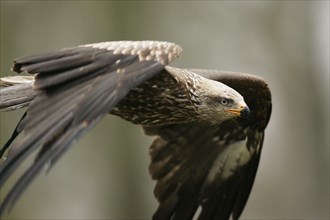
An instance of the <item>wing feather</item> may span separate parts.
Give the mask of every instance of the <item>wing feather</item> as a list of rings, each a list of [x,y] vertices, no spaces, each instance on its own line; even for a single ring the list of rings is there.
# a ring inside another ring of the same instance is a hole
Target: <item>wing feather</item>
[[[0,153],[10,148],[6,161],[0,165],[0,188],[21,163],[36,149],[41,148],[34,162],[17,181],[2,203],[0,209],[0,215],[7,209],[12,207],[15,202],[38,173],[49,163],[53,165],[61,156],[77,139],[88,131],[125,97],[130,90],[159,73],[165,66],[156,59],[141,59],[138,54],[130,54],[114,53],[113,49],[101,48],[93,45],[67,49],[61,51],[28,57],[15,60],[13,70],[17,72],[25,71],[30,74],[36,74],[33,88],[40,91],[29,106],[10,139]],[[147,54],[152,50],[156,51],[160,49],[159,45],[166,48],[167,43],[158,43],[155,48],[147,44],[138,48]],[[173,59],[179,54],[172,54],[171,58]],[[129,42],[125,47],[132,49]],[[104,44],[112,46],[112,41]],[[171,44],[170,48],[177,45]]]
[[[29,83],[25,84],[21,84],[0,88],[0,98],[1,96],[0,108],[6,111],[15,110],[24,107],[28,106],[33,99],[34,99],[37,94],[37,92],[32,90],[32,83]],[[2,81],[0,79],[0,85]]]

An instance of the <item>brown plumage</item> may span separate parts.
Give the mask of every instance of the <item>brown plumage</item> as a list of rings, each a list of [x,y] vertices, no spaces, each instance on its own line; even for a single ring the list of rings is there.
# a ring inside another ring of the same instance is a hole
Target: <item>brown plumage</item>
[[[6,98],[0,101],[0,108],[9,110],[29,106],[10,139],[0,151],[1,156],[7,149],[11,149],[5,162],[0,165],[0,186],[2,186],[25,158],[40,147],[39,152],[34,162],[25,172],[2,202],[0,214],[12,206],[33,179],[48,162],[52,166],[71,145],[77,139],[91,128],[108,113],[114,114],[134,123],[143,125],[146,135],[158,135],[150,148],[151,163],[149,167],[151,175],[157,182],[154,192],[160,204],[153,217],[155,219],[192,219],[195,215],[200,219],[238,219],[242,212],[251,190],[258,166],[266,126],[269,120],[271,109],[271,95],[266,83],[260,77],[239,73],[205,70],[194,70],[174,68],[166,65],[180,55],[182,49],[173,43],[152,41],[133,42],[129,41],[120,41],[85,45],[45,54],[37,55],[15,60],[13,71],[34,74],[34,79],[25,78],[21,85],[18,78],[7,78],[0,80],[0,85],[8,86],[0,89],[1,96]]]

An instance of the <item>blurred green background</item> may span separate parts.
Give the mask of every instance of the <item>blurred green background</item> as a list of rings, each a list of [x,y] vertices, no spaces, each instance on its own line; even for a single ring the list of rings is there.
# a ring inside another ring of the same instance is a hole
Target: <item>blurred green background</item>
[[[252,73],[264,77],[269,83],[273,97],[273,114],[266,132],[266,137],[259,170],[254,187],[242,218],[247,219],[329,219],[329,1],[223,1],[219,2],[205,1],[201,2],[151,1],[1,1],[1,76],[10,75],[11,62],[15,58],[41,52],[45,52],[87,43],[117,40],[163,40],[176,42],[184,48],[184,52],[178,61],[171,64],[179,67],[219,69]],[[150,178],[147,169],[149,161],[148,154],[148,146],[152,139],[144,136],[140,128],[110,115],[78,142],[47,175],[41,174],[28,189],[12,211],[3,219],[149,219],[158,205],[152,194],[154,183]],[[23,111],[1,113],[1,145],[3,145],[13,130]],[[15,179],[14,177],[2,190],[3,196]]]

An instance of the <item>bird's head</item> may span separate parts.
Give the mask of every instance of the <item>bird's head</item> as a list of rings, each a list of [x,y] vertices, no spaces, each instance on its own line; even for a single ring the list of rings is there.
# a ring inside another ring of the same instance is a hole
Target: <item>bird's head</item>
[[[209,120],[213,123],[220,123],[226,120],[239,117],[246,119],[248,119],[250,114],[249,108],[245,102],[243,97],[235,90],[224,84],[217,81],[207,79],[203,79],[201,86],[205,86],[205,93],[202,94],[204,102],[201,106],[203,112],[205,112],[204,117]]]

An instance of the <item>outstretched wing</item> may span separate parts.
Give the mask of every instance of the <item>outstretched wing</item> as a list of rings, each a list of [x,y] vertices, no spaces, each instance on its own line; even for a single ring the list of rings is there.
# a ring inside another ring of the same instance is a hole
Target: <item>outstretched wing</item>
[[[94,126],[104,116],[133,88],[157,74],[170,62],[180,54],[181,48],[175,44],[166,42],[144,41],[138,42],[123,41],[119,42],[107,42],[80,46],[50,53],[33,56],[15,60],[13,70],[19,73],[23,71],[31,74],[35,74],[33,86],[38,94],[31,103],[16,129],[13,135],[1,151],[3,153],[6,148],[10,149],[7,159],[0,167],[0,188],[24,159],[39,147],[41,148],[34,162],[26,171],[12,188],[4,200],[0,208],[0,213],[12,206],[23,191],[49,161],[52,166],[72,143]]]
[[[145,127],[146,134],[158,136],[151,145],[150,150],[151,161],[150,172],[153,179],[157,180],[154,193],[160,204],[153,219],[162,220],[173,219],[182,220],[197,217],[201,220],[226,220],[230,218],[238,219],[242,212],[249,196],[255,177],[260,157],[264,136],[264,131],[269,119],[271,111],[271,95],[266,83],[260,78],[254,76],[237,73],[203,70],[190,70],[209,79],[217,80],[230,86],[242,94],[251,111],[249,122],[239,119],[227,121],[218,126],[211,126],[207,124],[197,124],[175,125],[160,127]]]

